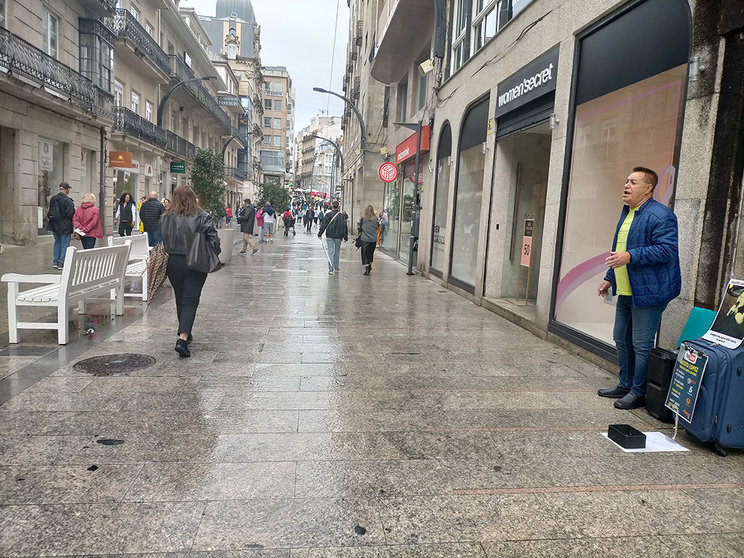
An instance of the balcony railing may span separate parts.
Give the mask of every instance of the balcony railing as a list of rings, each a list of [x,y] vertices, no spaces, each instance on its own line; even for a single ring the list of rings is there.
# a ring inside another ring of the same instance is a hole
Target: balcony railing
[[[170,131],[166,131],[166,148],[168,151],[188,160],[192,160],[195,156],[196,149],[195,145],[174,133]]]
[[[116,8],[116,0],[81,0],[83,5],[87,10],[86,14],[90,17],[101,17],[116,13],[115,12]]]
[[[220,106],[239,107],[243,108],[238,97],[234,95],[225,93],[227,94],[218,94],[218,103]]]
[[[201,81],[193,81],[185,83],[183,87],[187,88],[192,94],[204,107],[207,111],[211,113],[218,122],[222,125],[226,132],[231,131],[231,126],[230,119],[226,112],[220,107],[217,101],[202,84]],[[190,68],[176,55],[170,55],[171,63],[171,76],[176,78],[180,81],[192,80],[196,77]]]
[[[98,88],[89,79],[10,32],[5,27],[0,27],[0,72],[13,76],[21,80],[43,89],[49,93],[70,102],[77,107],[85,111],[101,117],[108,121],[113,121],[113,114],[111,110],[112,95]]]
[[[120,8],[116,10],[116,15],[113,19],[112,28],[118,37],[124,37],[131,41],[139,51],[146,55],[149,60],[162,71],[165,75],[169,75],[171,70],[168,55],[162,50],[158,44],[147,32],[128,10]]]
[[[114,108],[115,118],[112,131],[125,133],[142,140],[152,145],[162,148],[166,147],[166,131],[132,111],[124,107],[119,106]]]
[[[247,172],[244,170],[237,167],[225,167],[224,170],[226,177],[233,178],[239,180],[245,180],[247,177]]]

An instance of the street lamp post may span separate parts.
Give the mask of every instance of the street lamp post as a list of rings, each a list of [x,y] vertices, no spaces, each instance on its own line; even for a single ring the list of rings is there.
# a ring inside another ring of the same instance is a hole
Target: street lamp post
[[[198,77],[182,80],[170,89],[163,97],[160,102],[158,106],[157,115],[157,126],[162,128],[163,112],[166,102],[173,92],[177,89],[185,84],[192,82],[199,81],[205,81],[209,80],[218,79],[218,77],[214,75],[207,75],[209,76]]]
[[[416,148],[414,178],[414,200],[413,213],[411,223],[411,231],[409,249],[408,268],[407,275],[414,275],[413,268],[413,260],[414,244],[418,234],[418,219],[420,219],[420,211],[419,206],[420,202],[419,189],[419,173],[422,126],[422,120],[415,123],[399,122],[393,123],[397,126],[401,126],[416,131]]]
[[[362,174],[362,181],[364,174],[364,157],[366,146],[366,131],[362,116],[352,101],[340,94],[318,87],[314,87],[313,91],[332,95],[340,99],[350,107],[354,113],[359,123],[360,127],[361,166]],[[353,210],[355,201],[354,198],[354,181],[351,181],[351,188],[351,222],[354,223],[354,214]]]
[[[316,134],[308,134],[306,137],[318,139],[331,144],[335,151],[334,159],[339,159],[341,168],[341,174],[344,170],[344,160],[342,152],[338,143],[327,138],[325,138]],[[331,189],[333,189],[333,181],[331,181]],[[329,190],[329,199],[332,194]]]

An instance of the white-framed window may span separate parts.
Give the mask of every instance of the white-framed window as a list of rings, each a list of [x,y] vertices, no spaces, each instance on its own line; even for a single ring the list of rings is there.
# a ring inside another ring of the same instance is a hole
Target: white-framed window
[[[495,0],[476,0],[473,21],[473,52],[477,51],[485,45],[487,41],[495,35],[498,29],[498,18],[499,12],[496,8],[499,3]]]
[[[281,129],[282,127],[282,119],[280,118],[273,118],[273,128],[276,129]]]
[[[473,0],[455,0],[453,25],[452,34],[453,38],[452,45],[452,54],[451,67],[453,73],[462,66],[469,56],[469,47],[467,39],[470,16],[470,11]]]
[[[263,122],[263,127],[267,128],[271,128],[272,126],[272,118],[268,117],[264,117]]]
[[[147,100],[145,102],[145,117],[148,121],[152,122],[153,120],[153,103]]]
[[[129,10],[131,14],[134,18],[135,20],[139,21],[140,17],[140,10],[133,4],[132,3]]]
[[[264,135],[263,138],[263,144],[267,146],[270,146],[272,142],[272,138],[273,136],[268,135]]]
[[[264,109],[267,110],[272,110],[272,100],[270,99],[264,99]]]
[[[146,20],[144,27],[146,32],[152,37],[153,37],[154,29],[151,24],[147,21]]]
[[[114,82],[114,86],[115,106],[123,106],[124,90],[124,84],[116,79]]]
[[[140,96],[137,92],[133,91],[131,91],[131,95],[130,100],[131,98],[130,109],[135,113],[139,114]]]
[[[281,147],[281,136],[273,136],[272,142],[272,146],[277,147]]]
[[[43,39],[43,49],[45,53],[54,58],[57,58],[58,52],[58,45],[59,17],[43,9],[42,14],[43,23],[42,21],[43,31],[42,35]]]
[[[282,100],[274,100],[273,103],[273,110],[276,111],[281,111],[283,103]]]
[[[184,62],[186,65],[186,66],[190,68],[191,66],[192,61],[190,55],[186,52],[184,52]]]

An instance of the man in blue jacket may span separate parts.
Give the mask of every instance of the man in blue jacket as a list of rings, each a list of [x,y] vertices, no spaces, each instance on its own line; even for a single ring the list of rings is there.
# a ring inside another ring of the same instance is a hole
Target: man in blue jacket
[[[653,170],[643,167],[635,167],[625,182],[622,198],[625,203],[616,230],[612,251],[606,261],[609,268],[598,289],[598,296],[607,296],[611,287],[613,295],[618,295],[613,336],[617,349],[619,369],[619,384],[613,388],[597,390],[600,397],[618,398],[614,405],[618,409],[632,409],[644,406],[648,360],[661,320],[661,316],[669,301],[677,297],[681,290],[681,277],[678,250],[678,230],[676,217],[670,209],[653,199],[653,192],[659,178]]]

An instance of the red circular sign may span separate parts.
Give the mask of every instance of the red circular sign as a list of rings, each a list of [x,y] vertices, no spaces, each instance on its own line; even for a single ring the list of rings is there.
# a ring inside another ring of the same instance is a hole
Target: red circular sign
[[[397,165],[387,162],[382,164],[379,168],[378,174],[382,181],[387,183],[392,182],[397,179],[398,173]]]

